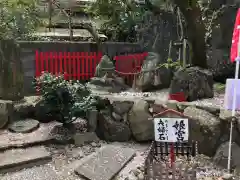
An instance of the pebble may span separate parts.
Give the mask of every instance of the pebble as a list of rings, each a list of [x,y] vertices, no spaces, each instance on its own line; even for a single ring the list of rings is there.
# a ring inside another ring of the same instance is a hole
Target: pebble
[[[84,152],[80,149],[74,149],[71,153],[73,158],[80,158],[84,157]]]
[[[91,145],[93,147],[98,147],[99,146],[96,142],[92,142]]]
[[[140,170],[136,169],[135,169],[131,171],[135,176],[137,176],[142,172]]]
[[[232,180],[233,179],[233,175],[231,174],[225,173],[227,174],[225,174],[221,177],[222,179],[223,180]]]
[[[140,173],[138,176],[138,180],[144,180],[144,176],[143,173]]]

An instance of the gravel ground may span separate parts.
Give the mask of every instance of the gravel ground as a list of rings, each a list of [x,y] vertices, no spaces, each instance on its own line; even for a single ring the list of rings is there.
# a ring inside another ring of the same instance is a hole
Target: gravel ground
[[[118,100],[121,99],[133,101],[137,99],[154,100],[160,103],[165,103],[168,99],[168,95],[169,89],[164,89],[154,92],[131,92],[111,93],[106,92],[102,91],[92,91],[92,93],[96,95],[114,100]],[[203,105],[206,106],[210,106],[217,107],[223,109],[224,107],[224,94],[215,92],[213,98],[206,99],[190,102],[192,103],[199,106]]]
[[[76,147],[73,145],[50,145],[46,148],[51,152],[52,158],[52,162],[44,165],[22,170],[20,171],[2,175],[0,175],[0,180],[85,180],[78,176],[74,173],[74,169],[79,166],[79,160],[88,155],[96,151],[98,148],[108,144],[105,142],[98,143],[93,143],[86,145],[82,147]],[[111,145],[114,145],[127,147],[131,147],[135,149],[137,153],[133,160],[129,163],[127,165],[114,180],[139,180],[142,178],[143,172],[139,172],[144,170],[144,161],[146,156],[145,152],[149,146],[149,144],[139,144],[132,142],[128,143],[111,143]],[[227,173],[223,168],[217,167],[212,163],[211,158],[202,155],[198,155],[197,157],[193,158],[190,164],[198,164],[197,173],[197,180],[219,180],[219,176],[220,177]],[[186,163],[186,160],[183,158],[177,158],[176,164],[181,163]],[[239,180],[240,178],[235,177],[234,180]],[[212,179],[206,179],[210,177]]]
[[[5,174],[0,176],[0,180],[82,180],[79,176],[75,175],[74,170],[79,164],[79,160],[97,150],[100,146],[107,145],[104,141],[99,143],[93,143],[86,145],[82,147],[76,147],[73,145],[51,145],[46,148],[50,151],[53,158],[51,162],[45,165],[40,166],[22,170],[14,173]],[[110,93],[103,92],[97,91],[93,92],[94,94],[114,100],[124,99],[129,100],[143,99],[148,100],[154,100],[160,102],[166,102],[168,98],[168,88],[157,92],[138,93],[134,92]],[[225,174],[226,174],[226,170],[216,166],[212,163],[211,159],[205,156],[200,155],[192,159],[191,163],[198,164],[197,175],[197,180],[219,180],[218,178]],[[136,167],[136,164],[142,164],[143,160],[144,152],[148,146],[148,144],[144,144],[144,145],[131,142],[129,143],[115,143],[116,145],[120,145],[135,148],[139,153],[134,159],[132,163],[130,162],[126,168],[122,171],[121,175],[117,180],[126,180],[127,175],[133,176],[134,172],[133,167]],[[223,108],[224,99],[224,95],[222,94],[215,93],[215,97],[210,99],[206,99],[198,101],[192,102],[197,105],[212,106],[216,107]],[[183,159],[176,160],[181,162],[186,160]],[[240,177],[237,177],[234,179],[239,180]],[[209,177],[210,179],[206,179]]]
[[[51,153],[52,157],[52,161],[49,163],[44,165],[22,170],[16,172],[5,174],[0,175],[0,180],[84,180],[78,176],[74,173],[74,169],[79,166],[79,160],[88,155],[94,152],[100,147],[108,144],[103,141],[99,143],[93,143],[86,145],[82,147],[76,147],[72,144],[68,145],[50,145],[46,147]],[[148,148],[148,144],[137,144],[133,142],[127,143],[110,143],[115,145],[127,147],[131,147],[135,149],[140,152],[144,151]]]

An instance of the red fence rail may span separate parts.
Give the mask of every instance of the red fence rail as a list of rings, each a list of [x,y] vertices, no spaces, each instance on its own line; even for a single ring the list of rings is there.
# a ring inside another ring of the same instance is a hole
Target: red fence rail
[[[36,51],[35,58],[36,68],[35,73],[36,71],[36,77],[40,76],[42,72],[49,72],[56,75],[59,74],[65,74],[65,79],[82,80],[87,80],[94,76],[96,67],[100,61],[103,53],[89,52],[42,52]],[[116,71],[119,75],[127,80],[131,84],[133,78],[135,73],[139,72],[144,59],[147,55],[147,53],[141,53],[137,54],[114,56]]]

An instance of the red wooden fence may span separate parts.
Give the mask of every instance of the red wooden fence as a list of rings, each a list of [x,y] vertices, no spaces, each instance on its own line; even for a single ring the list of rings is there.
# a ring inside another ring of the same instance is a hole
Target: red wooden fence
[[[42,52],[36,51],[36,58],[35,56],[36,64],[36,77],[40,76],[42,72],[49,72],[53,74],[65,74],[65,79],[83,80],[87,80],[94,76],[96,67],[100,61],[103,53],[89,52]],[[147,55],[147,53],[141,53],[139,54],[135,54],[115,56],[114,59],[116,61],[115,66],[116,64],[116,70],[120,76],[128,80],[128,82],[133,79],[134,73],[139,72],[144,59]]]
[[[94,76],[95,70],[96,67],[100,60],[102,56],[102,53],[90,52],[43,52],[36,51],[36,58],[35,56],[36,64],[36,77],[39,77],[43,71],[45,72],[49,72],[53,74],[60,74],[58,73],[65,74],[65,79],[85,80],[89,79]]]

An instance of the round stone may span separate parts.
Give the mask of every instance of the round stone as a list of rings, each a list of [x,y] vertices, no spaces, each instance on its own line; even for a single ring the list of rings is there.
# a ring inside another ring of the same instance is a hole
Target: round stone
[[[35,130],[39,127],[39,121],[32,119],[24,119],[26,120],[22,120],[14,122],[9,126],[9,130],[13,132],[20,133],[27,133],[31,132]]]

